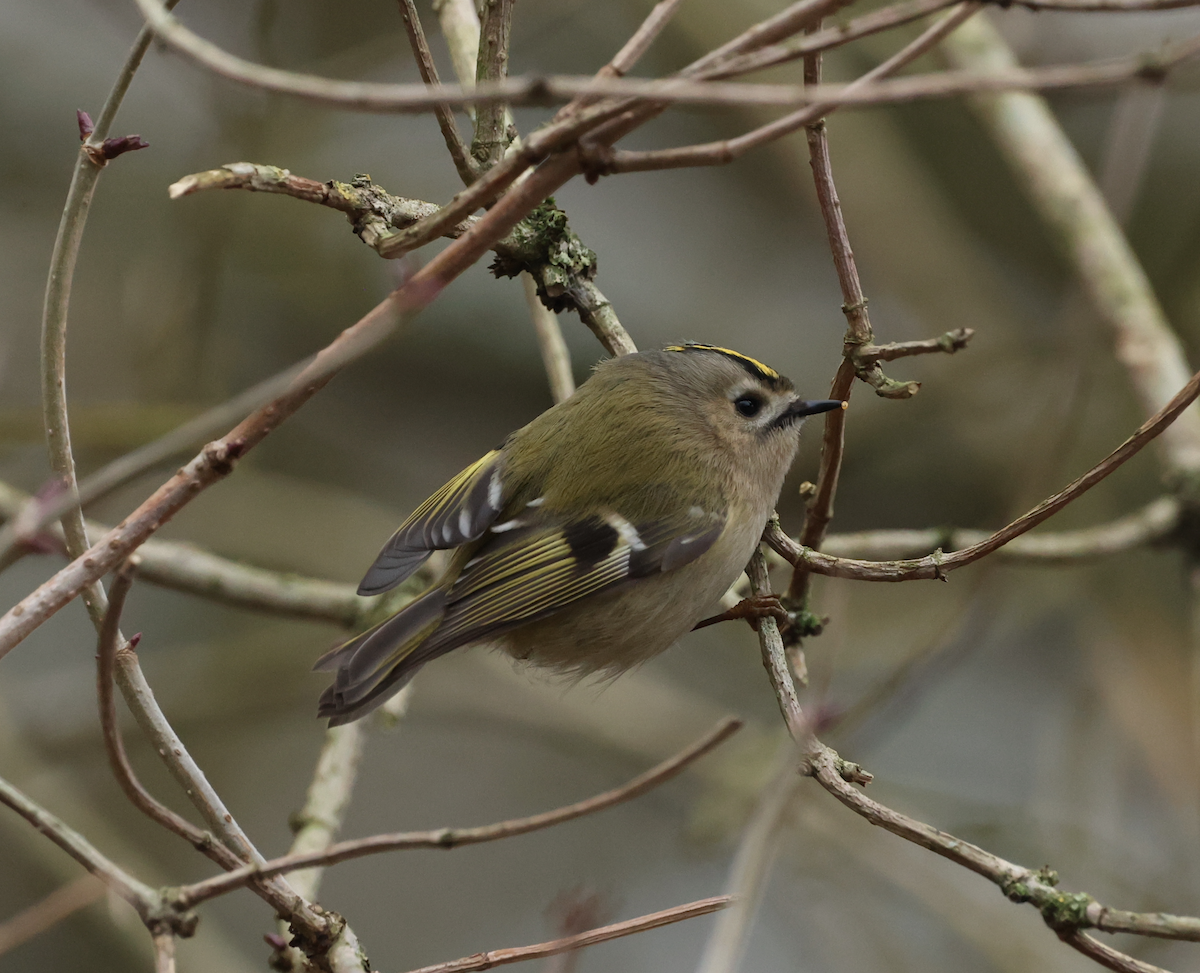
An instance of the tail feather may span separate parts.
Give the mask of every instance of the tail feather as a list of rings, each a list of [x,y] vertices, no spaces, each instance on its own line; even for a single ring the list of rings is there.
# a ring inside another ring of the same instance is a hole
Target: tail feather
[[[320,671],[336,670],[334,681],[319,700],[318,716],[331,717],[330,726],[337,725],[360,718],[402,687],[425,662],[447,650],[422,651],[423,645],[440,625],[445,612],[446,594],[444,588],[434,588],[421,596],[395,615],[322,656],[313,668]]]

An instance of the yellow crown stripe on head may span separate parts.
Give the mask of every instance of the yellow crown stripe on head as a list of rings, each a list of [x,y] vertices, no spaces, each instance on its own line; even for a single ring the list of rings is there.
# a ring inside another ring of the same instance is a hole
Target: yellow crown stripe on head
[[[770,367],[751,357],[730,349],[715,345],[692,342],[688,342],[680,345],[671,345],[664,348],[665,351],[674,352],[684,352],[694,350],[715,352],[736,360],[748,366],[765,378],[776,380],[780,379],[780,374]]]

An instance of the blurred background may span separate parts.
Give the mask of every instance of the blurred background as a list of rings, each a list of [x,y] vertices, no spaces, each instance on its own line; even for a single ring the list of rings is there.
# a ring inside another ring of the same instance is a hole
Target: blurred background
[[[939,584],[880,585],[819,579],[814,605],[831,623],[807,645],[811,704],[846,716],[827,741],[875,774],[871,795],[1017,862],[1057,867],[1065,885],[1123,909],[1200,912],[1200,785],[1189,705],[1191,608],[1183,555],[1152,549],[1085,566],[1049,569],[978,564]],[[695,634],[644,668],[607,686],[565,686],[477,648],[439,660],[417,679],[409,716],[392,732],[372,732],[343,835],[488,822],[569,803],[624,781],[734,712],[750,727],[682,778],[632,803],[546,832],[450,853],[406,852],[341,864],[326,875],[320,901],[349,917],[377,968],[396,971],[557,935],[563,896],[596,896],[599,923],[717,893],[780,734],[779,719],[752,632],[732,624]],[[234,86],[152,48],[112,133],[139,132],[152,147],[119,159],[102,177],[80,259],[69,328],[68,379],[77,461],[84,474],[321,347],[395,287],[398,271],[360,243],[339,214],[289,198],[233,192],[168,201],[166,186],[186,174],[245,159],[321,180],[367,173],[393,193],[442,203],[460,187],[432,118],[338,113]],[[879,341],[925,338],[965,325],[978,331],[968,351],[892,363],[888,374],[925,383],[913,401],[884,401],[857,386],[834,529],[1001,525],[1096,462],[1142,420],[1108,333],[1077,296],[1069,272],[983,130],[959,100],[838,114],[829,124],[835,174]],[[398,336],[341,376],[161,533],[264,567],[355,583],[397,522],[432,489],[551,403],[519,281],[492,279],[481,263]],[[599,261],[598,283],[641,348],[689,338],[728,345],[771,363],[812,396],[823,395],[837,364],[845,321],[800,135],[720,167],[571,182],[556,198]],[[865,824],[813,785],[802,789],[744,961],[746,971],[1083,970],[1091,965],[985,881]],[[78,144],[74,110],[98,111],[139,25],[126,0],[5,0],[0,26],[0,480],[33,492],[48,478],[40,420],[37,344],[46,267]],[[273,618],[138,584],[124,616],[163,707],[240,822],[268,856],[284,853],[324,733],[313,712],[324,681],[310,663],[339,637],[334,627]],[[152,885],[210,875],[212,865],[132,810],[109,776],[95,718],[92,628],[75,602],[0,662],[0,771]],[[1125,96],[1125,110],[1146,121],[1147,166],[1132,185],[1129,236],[1186,347],[1200,336],[1200,71],[1175,74],[1169,93]],[[186,0],[179,15],[204,36],[255,61],[332,77],[416,80],[396,5],[378,0]],[[643,19],[650,0],[521,0],[514,19],[511,71],[585,73],[600,67]],[[1076,17],[1009,11],[996,18],[1026,64],[1058,63],[1153,47],[1200,29],[1196,12]],[[101,900],[0,958],[0,971],[150,969],[148,939],[128,908]],[[182,971],[265,969],[270,911],[248,892],[204,906],[199,934],[179,947]],[[81,870],[7,811],[0,815],[0,922],[81,874]],[[636,73],[668,72],[778,8],[766,0],[687,0]],[[712,922],[709,917],[595,947],[577,958],[582,972],[694,969]],[[1127,513],[1163,490],[1149,450],[1047,526],[1087,526]],[[1119,93],[1055,94],[1057,116],[1095,172],[1110,164]],[[754,111],[674,110],[627,141],[632,148],[676,145],[735,135],[767,117]],[[826,58],[826,77],[845,80],[915,36],[915,28]],[[819,429],[812,425],[779,506],[786,529],[800,528],[799,483],[817,475]],[[55,556],[29,556],[0,576],[0,602],[9,605],[62,566]],[[1115,941],[1156,965],[1200,971],[1200,946]],[[127,735],[135,767],[159,796],[183,811],[185,802],[140,737]],[[116,522],[165,477],[161,469],[88,511],[97,520]],[[603,352],[574,316],[560,317],[579,381]],[[445,78],[453,75],[431,11],[420,6]],[[520,109],[516,123],[527,132],[549,113]]]

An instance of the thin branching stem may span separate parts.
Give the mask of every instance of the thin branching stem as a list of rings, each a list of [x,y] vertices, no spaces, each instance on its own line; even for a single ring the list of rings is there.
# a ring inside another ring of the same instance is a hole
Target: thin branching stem
[[[285,856],[259,865],[250,866],[182,888],[176,898],[180,905],[193,905],[228,892],[255,878],[320,865],[326,865],[382,852],[420,848],[447,849],[499,840],[539,830],[592,814],[640,796],[670,779],[723,742],[742,726],[738,719],[724,719],[703,737],[677,754],[622,786],[568,806],[534,815],[479,827],[385,834],[333,844],[319,852]]]

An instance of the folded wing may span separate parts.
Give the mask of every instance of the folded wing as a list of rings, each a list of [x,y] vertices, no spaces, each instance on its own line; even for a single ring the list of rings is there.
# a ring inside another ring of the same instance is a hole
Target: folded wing
[[[457,475],[420,505],[387,542],[357,588],[360,595],[375,595],[391,589],[411,576],[434,550],[451,549],[481,537],[490,525],[494,523],[504,504],[499,451],[492,451]]]

